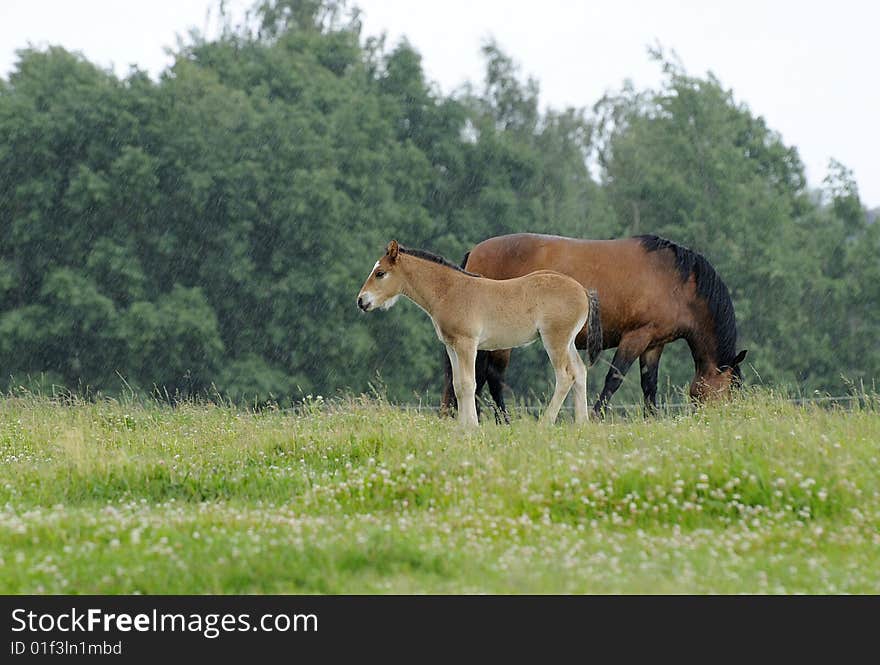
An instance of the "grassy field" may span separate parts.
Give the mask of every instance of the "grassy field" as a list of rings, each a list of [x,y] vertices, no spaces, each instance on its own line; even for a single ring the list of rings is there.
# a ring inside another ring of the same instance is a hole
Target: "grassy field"
[[[176,408],[108,402],[66,404],[38,397],[0,399],[0,593],[601,593],[880,593],[880,406],[874,397],[852,411],[794,407],[764,392],[727,406],[651,421],[639,419],[544,428],[529,418],[465,435],[454,423],[368,401],[328,406],[316,402],[300,413],[251,412],[205,405],[187,405]]]

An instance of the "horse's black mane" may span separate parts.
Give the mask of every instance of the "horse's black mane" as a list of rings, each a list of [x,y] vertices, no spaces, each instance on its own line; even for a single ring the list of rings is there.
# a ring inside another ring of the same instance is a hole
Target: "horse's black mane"
[[[436,263],[455,270],[470,276],[480,277],[481,275],[464,270],[463,266],[459,266],[438,255],[432,253],[425,250],[406,248],[399,245],[399,252]]]
[[[736,347],[737,335],[734,308],[727,287],[708,260],[698,253],[664,238],[653,235],[641,235],[636,237],[647,251],[670,250],[674,255],[676,267],[683,281],[694,275],[698,294],[704,299],[713,318],[715,331],[717,351],[717,362],[719,366],[731,365],[736,355]]]

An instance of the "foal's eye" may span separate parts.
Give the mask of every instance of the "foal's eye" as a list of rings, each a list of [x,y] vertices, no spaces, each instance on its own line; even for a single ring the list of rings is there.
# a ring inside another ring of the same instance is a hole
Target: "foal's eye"
[[[375,275],[377,279],[381,279],[381,278],[385,277],[386,273],[383,271],[377,271]]]

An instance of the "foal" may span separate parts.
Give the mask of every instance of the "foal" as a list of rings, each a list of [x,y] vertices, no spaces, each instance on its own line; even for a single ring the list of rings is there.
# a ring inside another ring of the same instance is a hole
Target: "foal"
[[[445,344],[452,367],[454,389],[459,407],[459,421],[468,426],[478,426],[475,398],[475,359],[478,350],[506,349],[530,344],[540,336],[555,371],[555,391],[542,418],[543,422],[554,422],[565,398],[574,383],[575,420],[580,423],[587,420],[586,383],[586,368],[575,347],[575,338],[598,312],[590,312],[590,300],[587,290],[574,279],[553,271],[541,270],[514,279],[492,280],[467,272],[437,256],[423,251],[406,249],[392,239],[385,253],[376,263],[358,294],[357,304],[365,312],[378,308],[389,309],[402,294],[413,301],[430,316],[439,339]],[[586,326],[591,331],[597,326]]]

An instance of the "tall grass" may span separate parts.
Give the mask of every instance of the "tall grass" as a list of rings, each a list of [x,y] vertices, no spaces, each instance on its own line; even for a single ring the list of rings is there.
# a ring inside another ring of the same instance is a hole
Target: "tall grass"
[[[846,409],[793,404],[765,390],[731,403],[648,420],[638,417],[544,427],[525,415],[508,427],[490,424],[471,434],[429,412],[402,411],[379,400],[309,401],[296,411],[246,411],[231,406],[185,403],[172,407],[147,402],[9,397],[0,401],[0,588],[5,593],[460,592],[641,592],[880,592],[880,410],[876,396],[866,395]]]

